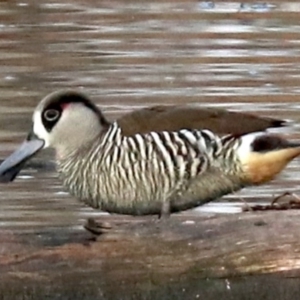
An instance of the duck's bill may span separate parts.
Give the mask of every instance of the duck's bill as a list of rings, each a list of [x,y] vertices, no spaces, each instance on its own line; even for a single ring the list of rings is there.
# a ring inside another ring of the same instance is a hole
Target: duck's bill
[[[24,141],[22,145],[13,153],[9,157],[4,160],[0,166],[0,182],[12,182],[21,170],[26,162],[28,160],[41,149],[42,149],[44,145],[44,141],[39,139],[28,140]]]

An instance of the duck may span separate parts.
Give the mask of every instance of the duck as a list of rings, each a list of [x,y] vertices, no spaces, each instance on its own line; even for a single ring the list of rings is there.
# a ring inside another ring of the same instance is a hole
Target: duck
[[[249,130],[223,136],[206,128],[204,124],[202,129],[190,128],[189,124],[166,127],[162,122],[155,127],[156,131],[146,126],[140,132],[135,124],[131,130],[124,130],[118,121],[109,122],[100,109],[84,94],[71,90],[55,91],[43,98],[37,106],[32,116],[32,126],[25,140],[18,149],[0,164],[0,183],[12,182],[28,160],[44,148],[55,148],[57,170],[64,185],[71,195],[95,209],[117,214],[137,215],[151,215],[168,216],[172,213],[188,210],[249,186],[264,184],[277,176],[291,160],[300,155],[300,144],[289,141],[282,137],[265,131],[255,131]],[[263,127],[282,124],[267,118]],[[164,114],[170,114],[168,110],[160,109],[160,116],[156,118],[162,120]],[[126,117],[136,121],[137,112]],[[178,114],[178,108],[172,108]],[[146,109],[151,115],[152,110]]]

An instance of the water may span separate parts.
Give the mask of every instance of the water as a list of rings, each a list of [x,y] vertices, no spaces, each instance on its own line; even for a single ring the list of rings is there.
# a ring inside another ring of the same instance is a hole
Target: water
[[[26,1],[0,1],[0,158],[4,158],[20,144],[30,127],[32,111],[41,98],[50,92],[64,88],[72,88],[83,91],[93,99],[111,120],[132,110],[155,104],[198,103],[203,106],[213,106],[294,121],[290,127],[274,131],[296,140],[300,139],[299,133],[300,21],[300,3],[276,0],[271,2],[199,1],[187,0],[153,1],[30,0]],[[54,299],[197,299],[251,299],[275,299],[295,299],[299,292],[299,283],[292,278],[283,280],[279,277],[265,276],[227,277],[216,279],[213,271],[220,270],[230,275],[232,266],[245,257],[252,262],[250,252],[270,242],[265,261],[279,266],[277,270],[294,269],[298,266],[297,246],[291,237],[298,233],[290,229],[299,216],[291,215],[290,223],[278,214],[278,219],[263,215],[260,224],[241,227],[229,226],[209,226],[214,222],[195,227],[194,218],[187,216],[204,215],[210,220],[217,220],[207,214],[239,213],[244,204],[240,197],[250,203],[267,203],[276,195],[289,191],[300,194],[299,179],[299,160],[295,160],[278,179],[263,187],[248,188],[240,192],[183,214],[187,215],[184,222],[197,238],[187,240],[192,246],[184,239],[173,245],[174,231],[169,242],[147,238],[100,242],[85,248],[76,234],[83,232],[82,225],[88,217],[100,216],[104,214],[84,206],[65,192],[55,171],[25,169],[13,184],[0,184],[0,234],[1,238],[0,261],[0,287],[2,299],[37,299],[49,298]],[[253,242],[256,247],[249,249],[238,245],[244,227],[248,233],[257,230]],[[241,234],[234,237],[232,247],[224,248],[226,239],[233,236],[230,231],[223,234],[227,227]],[[272,245],[285,234],[290,235],[280,249]],[[277,250],[279,263],[273,255]],[[269,229],[267,240],[263,234]],[[43,156],[51,159],[52,153]],[[218,255],[210,257],[214,250]],[[244,221],[248,215],[241,215]]]
[[[0,1],[0,158],[4,158],[21,142],[30,126],[32,111],[41,98],[50,92],[63,88],[72,88],[83,91],[93,99],[111,120],[127,112],[150,105],[165,104],[199,103],[204,106],[221,107],[238,111],[247,111],[259,115],[296,121],[294,125],[280,130],[273,130],[296,140],[300,139],[299,128],[296,124],[300,119],[299,109],[300,79],[300,4],[296,2],[276,1],[268,2],[204,1],[92,1],[68,0],[60,1],[43,0],[39,1]],[[86,207],[65,193],[55,171],[30,170],[26,169],[14,183],[0,186],[0,229],[25,233],[54,227],[78,230],[87,217],[102,214]],[[295,160],[277,180],[258,188],[248,188],[236,194],[223,198],[219,201],[197,209],[193,213],[238,213],[244,204],[239,198],[254,203],[267,203],[274,196],[288,190],[299,194],[299,160]]]

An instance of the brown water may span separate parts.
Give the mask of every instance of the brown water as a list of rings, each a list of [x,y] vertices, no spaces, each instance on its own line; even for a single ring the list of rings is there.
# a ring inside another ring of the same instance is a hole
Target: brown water
[[[39,100],[49,92],[63,88],[74,88],[85,91],[112,119],[130,110],[153,104],[188,103],[195,102],[202,105],[219,106],[239,111],[250,111],[257,114],[299,121],[300,65],[300,4],[296,2],[275,1],[268,3],[260,3],[177,1],[64,1],[1,1],[0,9],[0,157],[4,158],[22,141],[30,124],[31,113]],[[9,185],[0,185],[0,227],[29,228],[36,226],[79,226],[87,216],[95,213],[64,193],[55,172],[37,172],[25,170],[17,181]],[[226,201],[240,196],[249,201],[267,201],[273,196],[285,191],[299,192],[299,162],[295,160],[278,180],[259,188],[248,188],[234,196],[224,197]],[[232,212],[240,211],[241,203],[228,204],[221,202],[203,207],[199,210],[225,211]],[[281,131],[291,138],[300,138],[296,124]]]

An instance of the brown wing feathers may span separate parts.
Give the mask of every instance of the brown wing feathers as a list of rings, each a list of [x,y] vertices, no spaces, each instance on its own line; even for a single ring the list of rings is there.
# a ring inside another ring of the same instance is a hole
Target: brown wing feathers
[[[137,133],[145,133],[153,131],[176,131],[182,129],[208,129],[219,135],[232,134],[236,134],[238,135],[258,131],[262,131],[268,128],[275,127],[281,127],[285,125],[285,121],[264,117],[260,117],[245,113],[228,111],[223,109],[215,108],[202,108],[190,105],[184,105],[180,106],[157,106],[149,107],[131,112],[122,116],[117,120],[125,135],[133,135]]]

